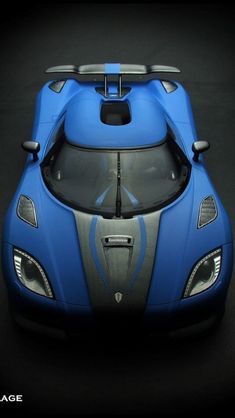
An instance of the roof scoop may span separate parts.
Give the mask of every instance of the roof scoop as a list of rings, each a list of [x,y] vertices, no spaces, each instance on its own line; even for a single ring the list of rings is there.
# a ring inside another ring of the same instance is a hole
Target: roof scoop
[[[131,119],[131,116],[128,102],[126,101],[106,101],[102,103],[100,115],[101,120],[104,124],[111,125],[124,125],[130,123]]]

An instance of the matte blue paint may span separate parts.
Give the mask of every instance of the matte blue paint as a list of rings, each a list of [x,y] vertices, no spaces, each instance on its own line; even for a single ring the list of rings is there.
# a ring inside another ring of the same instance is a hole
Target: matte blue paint
[[[216,193],[212,188],[209,179],[204,171],[197,169],[193,169],[191,176],[191,181],[184,193],[179,199],[169,206],[162,212],[158,237],[156,254],[148,300],[148,304],[168,303],[174,300],[180,300],[187,280],[195,263],[206,254],[223,245],[232,242],[231,227],[228,217]],[[218,217],[210,224],[198,230],[197,226],[199,209],[202,199],[211,194],[215,195],[218,211]]]
[[[146,253],[147,240],[145,223],[144,220],[143,216],[138,216],[137,219],[138,219],[140,234],[140,249],[137,262],[136,265],[136,267],[132,275],[130,283],[129,288],[132,289],[138,277],[138,275],[142,267]]]
[[[163,116],[163,110],[161,106],[157,101],[153,101],[151,92],[148,88],[142,87],[138,92],[134,89],[122,100],[127,100],[131,105],[131,119],[130,123],[123,125],[107,125],[102,122],[100,116],[101,107],[104,100],[104,97],[96,92],[93,86],[89,86],[84,90],[73,98],[68,104],[65,117],[65,132],[70,143],[86,147],[107,148],[125,148],[144,147],[159,143],[164,139],[167,133],[167,128],[165,120]]]
[[[105,71],[104,69],[105,74],[116,75],[114,74],[119,74],[120,72],[120,64],[118,63],[106,63],[105,66]]]
[[[189,97],[182,85],[176,81],[178,87],[172,94],[167,94],[159,79],[140,83],[124,81],[123,86],[131,87],[131,91],[123,98],[114,100],[128,100],[131,113],[131,123],[121,126],[111,126],[103,124],[100,119],[100,108],[105,98],[94,89],[104,84],[99,82],[81,83],[72,79],[67,81],[62,91],[58,94],[49,89],[50,81],[42,88],[37,97],[36,108],[32,139],[40,142],[41,148],[38,161],[34,163],[30,155],[27,159],[23,174],[11,203],[8,209],[4,223],[2,250],[2,264],[10,298],[14,301],[15,307],[23,308],[32,305],[45,312],[57,313],[69,321],[82,322],[82,316],[91,315],[92,310],[83,265],[78,234],[73,210],[52,196],[45,186],[41,176],[40,165],[62,118],[65,120],[65,132],[71,144],[94,148],[138,148],[160,144],[165,136],[169,125],[174,133],[177,141],[189,159],[192,165],[190,182],[182,195],[176,200],[162,210],[152,276],[146,306],[146,319],[151,314],[156,320],[161,315],[172,318],[179,312],[187,312],[192,307],[211,303],[218,304],[225,299],[233,265],[232,252],[232,235],[230,221],[219,197],[208,176],[202,159],[197,163],[192,160],[192,143],[197,139],[197,135]],[[26,251],[39,261],[47,275],[55,295],[53,300],[37,295],[25,288],[17,279],[13,264],[13,246]],[[203,256],[218,247],[222,247],[222,268],[217,282],[207,291],[187,299],[182,299],[183,290],[193,267]],[[34,201],[38,222],[38,228],[34,228],[20,219],[16,214],[17,203],[21,194],[27,195]],[[201,229],[197,228],[198,215],[201,202],[207,195],[213,195],[217,203],[218,215],[214,221]],[[146,254],[147,237],[143,217],[138,215],[141,240],[141,246],[136,268],[131,279],[131,286],[135,285]],[[98,217],[93,217],[90,233],[90,246],[93,258],[102,281],[107,284],[105,274],[98,258],[95,241]],[[118,64],[110,64],[105,67],[108,74],[120,71]],[[110,91],[115,93],[117,84],[111,83]],[[98,205],[104,197],[104,192],[97,199]],[[132,203],[136,198],[126,191]]]
[[[97,252],[96,243],[96,228],[98,220],[98,216],[94,216],[91,223],[89,235],[89,244],[92,256],[93,259],[96,266],[96,268],[99,274],[100,279],[102,280],[106,288],[108,286],[106,276],[102,266],[100,262],[99,257]]]
[[[76,323],[75,327],[81,328],[82,324],[87,325],[88,320],[91,320],[92,314],[91,306],[88,304],[78,304],[79,303],[73,304],[56,299],[52,299],[38,295],[25,287],[20,283],[16,275],[13,263],[12,255],[13,253],[13,246],[7,242],[3,242],[2,247],[2,267],[10,298],[11,301],[14,305],[15,310],[19,313],[32,310],[32,306],[47,315],[49,320],[51,320],[53,315],[61,321],[61,326],[65,325],[68,327],[70,326],[73,318],[79,318]],[[40,320],[40,317],[36,317],[35,320]]]
[[[209,288],[205,291],[191,297],[182,299],[181,297],[176,299],[172,299],[167,302],[157,303],[157,301],[154,303],[150,303],[150,299],[146,306],[146,318],[149,313],[153,313],[157,314],[161,313],[169,314],[169,310],[172,310],[171,315],[180,311],[184,311],[187,316],[187,310],[195,307],[199,307],[203,304],[206,305],[212,303],[216,307],[220,298],[222,302],[224,302],[224,298],[228,289],[230,278],[232,273],[233,259],[233,247],[232,243],[228,243],[221,246],[222,250],[222,254],[223,260],[219,277],[215,284]]]

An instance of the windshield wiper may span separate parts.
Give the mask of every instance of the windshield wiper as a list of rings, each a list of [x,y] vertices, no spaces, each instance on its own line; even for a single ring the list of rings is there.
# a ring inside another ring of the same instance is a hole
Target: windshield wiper
[[[121,216],[121,204],[122,206],[121,197],[121,169],[120,156],[120,152],[118,152],[117,155],[117,185],[116,202],[116,211],[115,216],[118,218],[122,217]]]

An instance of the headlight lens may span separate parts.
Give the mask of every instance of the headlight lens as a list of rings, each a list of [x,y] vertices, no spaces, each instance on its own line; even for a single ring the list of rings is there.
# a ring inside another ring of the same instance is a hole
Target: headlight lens
[[[24,286],[36,293],[53,299],[53,294],[47,278],[45,273],[39,263],[32,257],[26,253],[20,250],[15,248],[14,251],[14,263],[16,272],[19,279]]]
[[[17,215],[24,221],[35,227],[37,227],[37,221],[35,207],[33,202],[29,197],[22,195],[21,195],[18,202],[17,209]]]
[[[184,297],[188,297],[199,293],[207,289],[212,286],[217,279],[219,275],[221,267],[221,262],[222,258],[221,249],[217,249],[203,258],[197,263],[192,272],[188,280],[186,288],[184,293]]]

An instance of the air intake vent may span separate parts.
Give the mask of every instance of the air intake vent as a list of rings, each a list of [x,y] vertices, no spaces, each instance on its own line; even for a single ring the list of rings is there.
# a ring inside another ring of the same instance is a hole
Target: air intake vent
[[[55,80],[57,81],[53,81],[49,86],[50,89],[57,93],[60,93],[64,86],[66,82],[66,80]]]
[[[176,90],[178,86],[173,82],[172,81],[162,80],[161,82],[164,88],[167,93],[171,93],[175,91]]]
[[[131,119],[131,117],[128,103],[125,101],[107,101],[102,104],[100,117],[102,122],[108,125],[124,125],[130,123]]]
[[[203,200],[200,207],[198,223],[198,228],[200,228],[206,225],[214,220],[217,216],[217,209],[215,201],[213,197],[214,196],[209,196]]]

